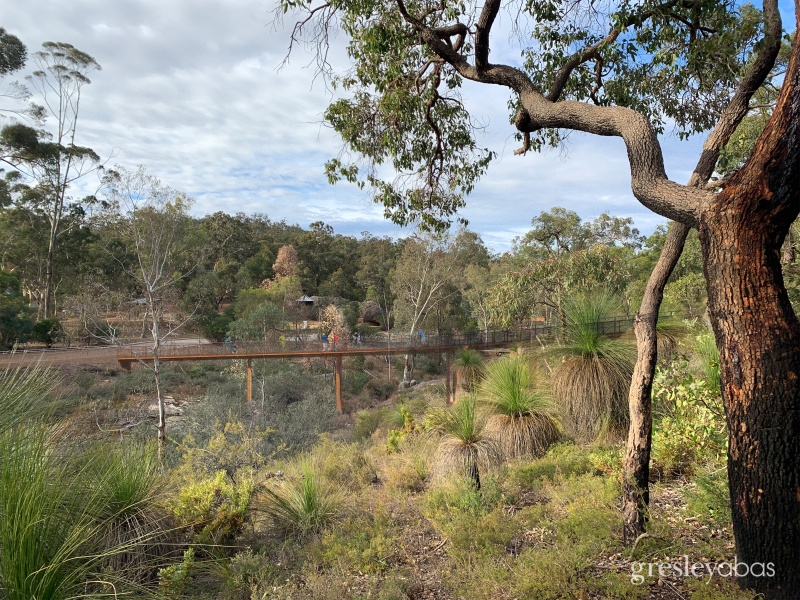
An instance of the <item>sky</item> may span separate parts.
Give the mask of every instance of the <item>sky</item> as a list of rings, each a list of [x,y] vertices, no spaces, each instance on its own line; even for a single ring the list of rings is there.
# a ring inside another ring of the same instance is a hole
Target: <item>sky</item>
[[[30,0],[6,3],[0,17],[0,25],[23,41],[31,54],[46,41],[66,42],[93,56],[103,69],[91,75],[92,84],[84,88],[76,143],[94,149],[108,164],[134,169],[141,164],[164,183],[192,197],[196,217],[216,212],[258,214],[306,228],[314,221],[324,221],[341,234],[359,236],[361,232],[399,237],[413,233],[384,220],[382,208],[370,202],[367,193],[350,184],[329,185],[324,174],[324,162],[340,153],[341,141],[321,120],[332,94],[315,72],[312,53],[297,47],[284,67],[289,41],[289,24],[274,24],[274,0]],[[514,156],[518,143],[507,117],[507,92],[469,83],[464,91],[474,116],[487,127],[479,141],[499,154],[460,214],[496,253],[510,249],[513,239],[529,230],[531,218],[555,206],[563,206],[590,220],[603,212],[630,218],[645,235],[665,220],[639,205],[632,195],[626,154],[622,140],[572,134],[567,150]],[[685,183],[699,154],[700,138],[684,142],[667,135],[662,139],[668,177]],[[335,65],[344,66],[343,39],[336,39],[332,59]]]

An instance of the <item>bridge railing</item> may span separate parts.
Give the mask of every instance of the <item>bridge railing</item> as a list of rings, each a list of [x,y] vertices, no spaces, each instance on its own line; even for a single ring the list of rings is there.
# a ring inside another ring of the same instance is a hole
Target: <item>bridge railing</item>
[[[407,349],[411,352],[434,348],[489,347],[520,342],[536,342],[557,338],[560,332],[560,325],[551,323],[533,323],[531,327],[458,333],[424,332],[420,334],[403,334],[399,333],[366,335],[356,338],[340,339],[334,348],[332,336],[328,337],[327,345],[324,349],[322,341],[316,333],[287,334],[259,342],[246,342],[234,340],[229,342],[202,343],[198,340],[185,340],[167,341],[160,348],[160,356],[208,356],[232,354],[259,354],[309,352],[340,350],[354,350]],[[593,324],[600,334],[620,334],[630,329],[633,321],[629,318],[615,318]],[[152,356],[152,343],[137,343],[120,349],[118,356],[123,357]]]

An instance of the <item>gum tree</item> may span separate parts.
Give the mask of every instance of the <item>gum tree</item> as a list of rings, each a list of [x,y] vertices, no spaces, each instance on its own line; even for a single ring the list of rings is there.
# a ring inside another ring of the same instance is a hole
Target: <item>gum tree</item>
[[[775,578],[742,577],[741,583],[774,598],[789,597],[800,587],[800,465],[800,328],[782,281],[780,246],[800,208],[799,144],[800,140],[800,48],[795,40],[774,111],[745,165],[724,181],[708,186],[721,150],[749,109],[752,95],[768,78],[780,47],[782,24],[776,0],[765,1],[762,11],[732,2],[704,0],[613,1],[608,3],[535,0],[525,3],[382,0],[332,1],[282,0],[283,9],[301,11],[291,41],[311,40],[320,46],[320,68],[327,69],[325,50],[331,27],[340,26],[349,37],[348,52],[353,68],[333,78],[346,97],[334,102],[325,114],[358,162],[335,159],[328,164],[328,175],[372,186],[388,217],[401,224],[416,221],[435,228],[447,225],[492,159],[491,151],[479,148],[461,90],[464,81],[507,88],[522,152],[560,141],[564,130],[619,137],[626,143],[634,198],[653,211],[674,221],[664,259],[650,283],[640,314],[640,341],[647,347],[663,289],[659,279],[667,275],[689,228],[699,229],[707,284],[709,312],[721,357],[722,389],[730,435],[728,470],[738,560],[775,564]],[[667,179],[658,135],[669,121],[683,134],[711,130],[691,179],[685,186]],[[649,445],[648,378],[655,349],[640,357],[639,391],[630,402],[644,422],[637,432],[632,425],[633,464],[640,466]],[[490,47],[497,49],[507,40],[522,41],[522,61],[501,65],[490,60]],[[496,31],[501,7],[510,14],[514,32]],[[628,501],[644,494],[632,477]],[[384,178],[388,166],[398,175],[391,181]]]
[[[181,193],[164,185],[141,166],[135,172],[117,166],[115,171],[108,171],[105,177],[106,193],[111,221],[119,239],[124,242],[124,254],[117,246],[109,247],[108,252],[134,281],[141,292],[145,310],[144,321],[152,337],[152,365],[158,409],[157,435],[160,459],[166,437],[166,417],[160,370],[160,358],[165,338],[176,332],[177,327],[163,324],[165,304],[183,279],[193,270],[181,260],[184,255],[194,256],[195,264],[202,259],[202,253],[192,246],[187,234],[188,212],[193,201]],[[133,255],[133,261],[126,260],[128,251]]]
[[[97,168],[100,158],[92,149],[76,145],[83,87],[90,83],[88,75],[101,68],[94,58],[69,44],[61,42],[45,42],[40,50],[31,55],[35,69],[27,78],[43,105],[34,108],[32,114],[42,120],[50,117],[52,124],[45,132],[21,123],[13,123],[3,128],[0,140],[0,150],[5,162],[24,174],[26,181],[33,189],[31,209],[45,217],[50,225],[47,240],[46,271],[40,313],[43,318],[51,317],[54,312],[55,269],[58,244],[65,231],[65,219],[73,209],[75,204],[67,193],[74,182]]]

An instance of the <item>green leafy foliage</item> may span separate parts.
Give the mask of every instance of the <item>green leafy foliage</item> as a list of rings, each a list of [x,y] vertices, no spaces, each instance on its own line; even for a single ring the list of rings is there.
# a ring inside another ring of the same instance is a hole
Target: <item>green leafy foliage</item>
[[[9,348],[16,342],[25,341],[26,337],[33,332],[33,322],[32,317],[35,312],[20,292],[20,282],[16,277],[6,271],[0,270],[0,347]]]
[[[183,486],[178,493],[177,497],[170,502],[171,511],[181,526],[188,527],[194,532],[194,542],[201,544],[224,545],[230,543],[241,530],[254,487],[253,481],[245,476],[236,482],[232,481],[225,471],[219,471],[209,477],[202,477]]]
[[[666,368],[657,370],[653,386],[653,396],[655,423],[653,435],[653,467],[664,476],[692,472],[698,465],[717,464],[724,459],[727,449],[727,431],[719,388],[712,389],[706,381],[697,378],[689,372],[687,361],[678,359]]]
[[[37,322],[33,327],[32,335],[31,336],[33,340],[43,343],[49,348],[55,342],[64,335],[61,323],[58,318],[51,318],[49,319],[43,319]]]

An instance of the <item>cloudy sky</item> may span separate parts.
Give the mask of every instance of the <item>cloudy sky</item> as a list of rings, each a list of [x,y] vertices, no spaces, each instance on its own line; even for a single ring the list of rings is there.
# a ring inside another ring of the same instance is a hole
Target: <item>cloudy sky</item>
[[[92,55],[103,68],[91,76],[92,84],[84,89],[77,143],[91,147],[111,163],[133,168],[141,164],[165,183],[193,197],[197,216],[218,211],[258,213],[304,227],[320,219],[342,234],[405,235],[409,233],[383,220],[381,209],[352,185],[326,183],[322,165],[341,150],[338,138],[320,122],[331,95],[320,78],[315,81],[312,55],[295,50],[288,65],[280,68],[288,47],[289,28],[273,25],[273,0],[28,0],[5,3],[0,25],[22,40],[32,54],[45,41],[67,42]],[[465,88],[476,116],[487,125],[484,142],[500,155],[468,201],[462,214],[490,247],[502,251],[527,230],[532,217],[554,206],[569,207],[589,220],[604,211],[619,216],[630,216],[645,234],[664,220],[638,205],[631,194],[625,148],[621,140],[572,135],[568,151],[513,156],[518,145],[506,118],[506,94],[501,90],[476,86]],[[698,155],[699,139],[682,144],[669,137],[664,139],[668,176],[678,182],[686,181]]]

